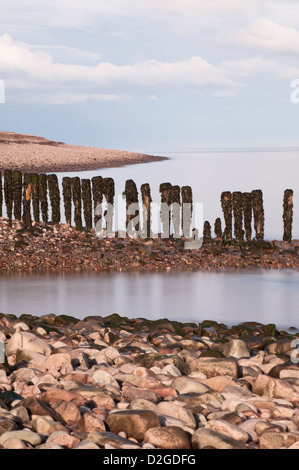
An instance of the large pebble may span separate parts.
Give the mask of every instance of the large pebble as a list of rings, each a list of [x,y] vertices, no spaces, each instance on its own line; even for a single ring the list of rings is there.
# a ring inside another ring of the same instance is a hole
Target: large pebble
[[[12,439],[16,438],[20,440],[28,443],[32,445],[33,446],[37,446],[41,444],[42,442],[42,438],[39,434],[32,431],[31,430],[23,429],[24,430],[19,430],[8,432],[6,432],[0,436],[0,445],[1,445],[8,439]]]
[[[5,352],[7,356],[17,353],[18,350],[26,350],[48,356],[51,354],[51,349],[48,343],[44,340],[40,338],[29,332],[16,332],[12,336],[7,343],[5,348]]]
[[[233,339],[222,345],[221,344],[220,351],[227,357],[233,357],[239,359],[239,358],[250,357],[250,352],[245,342],[241,340],[237,339]]]
[[[177,390],[180,394],[185,394],[190,392],[195,393],[204,393],[210,390],[211,390],[211,388],[195,379],[189,377],[183,376],[179,376],[181,377],[176,377],[172,382],[172,387]]]
[[[106,423],[110,431],[117,435],[120,431],[124,431],[129,438],[132,437],[139,441],[143,440],[146,431],[151,428],[161,426],[157,415],[154,411],[150,410],[126,410],[115,412],[110,414],[106,420]]]
[[[179,427],[171,426],[166,426],[164,427],[157,427],[149,429],[145,434],[144,439],[144,443],[149,443],[160,449],[191,449],[191,442],[190,438],[186,432]]]
[[[191,371],[199,371],[205,374],[208,378],[217,376],[221,376],[225,375],[230,377],[234,379],[237,379],[239,375],[239,370],[237,361],[233,358],[229,358],[209,359],[211,358],[203,359],[200,358],[193,361],[189,364]]]
[[[208,448],[223,449],[245,449],[246,445],[226,435],[205,427],[201,427],[195,431],[192,437],[192,449],[200,449],[208,447]]]
[[[217,420],[210,420],[206,426],[206,428],[211,429],[218,432],[226,435],[232,438],[245,444],[248,441],[249,437],[248,433],[242,429],[241,429],[237,426],[229,422],[224,420],[219,419]]]

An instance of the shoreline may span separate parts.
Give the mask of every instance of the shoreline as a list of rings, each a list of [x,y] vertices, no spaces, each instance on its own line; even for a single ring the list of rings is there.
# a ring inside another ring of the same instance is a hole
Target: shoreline
[[[133,152],[92,147],[71,145],[60,142],[52,141],[40,137],[4,132],[0,132],[0,171],[9,170],[19,170],[23,172],[38,173],[94,171],[106,168],[114,168],[130,165],[155,162],[167,160],[169,159],[163,156],[156,156]]]
[[[167,239],[97,238],[94,228],[90,231],[78,231],[66,224],[49,224],[33,222],[32,229],[24,229],[21,221],[12,220],[12,227],[8,227],[8,219],[0,217],[0,272],[113,272],[195,271],[200,270],[217,271],[221,272],[246,269],[299,269],[299,240],[294,240],[290,243],[278,241],[261,241],[246,243],[241,246],[234,240],[230,244],[223,245],[221,239],[205,240],[203,246],[196,250],[188,250],[184,248],[184,239]]]
[[[129,318],[114,314],[105,317],[88,316],[81,320],[71,316],[50,314],[39,317],[23,314],[19,316],[0,313],[0,338],[4,346],[5,355],[0,367],[0,449],[110,449],[139,449],[153,452],[157,449],[255,449],[299,449],[299,398],[298,353],[295,344],[299,337],[298,331],[278,331],[275,325],[249,321],[230,327],[212,320],[205,320],[200,323],[185,323],[164,319]]]

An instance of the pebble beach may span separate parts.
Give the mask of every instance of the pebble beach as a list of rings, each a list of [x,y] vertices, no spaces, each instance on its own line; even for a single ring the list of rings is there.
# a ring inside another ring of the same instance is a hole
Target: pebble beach
[[[0,365],[0,448],[6,449],[175,449],[299,449],[299,378],[297,345],[299,340],[298,330],[279,332],[274,324],[265,325],[254,322],[246,322],[229,328],[224,324],[206,320],[199,324],[170,321],[166,319],[151,321],[145,319],[121,317],[117,313],[106,317],[93,316],[80,320],[70,316],[49,314],[41,317],[26,315],[17,316],[0,314],[0,337],[5,349],[5,362]]]

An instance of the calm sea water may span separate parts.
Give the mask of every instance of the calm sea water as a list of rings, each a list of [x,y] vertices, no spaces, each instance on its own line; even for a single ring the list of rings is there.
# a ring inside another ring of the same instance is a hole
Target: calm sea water
[[[0,312],[12,313],[18,316],[24,313],[40,316],[49,313],[72,315],[81,319],[88,315],[100,315],[105,316],[115,313],[131,318],[136,317],[145,317],[151,319],[167,318],[175,320],[199,322],[205,319],[211,319],[230,325],[252,320],[264,323],[274,323],[280,328],[299,327],[299,272],[291,271],[242,270],[238,272],[190,272],[144,273],[74,274],[70,275],[62,274],[13,274],[0,276]]]

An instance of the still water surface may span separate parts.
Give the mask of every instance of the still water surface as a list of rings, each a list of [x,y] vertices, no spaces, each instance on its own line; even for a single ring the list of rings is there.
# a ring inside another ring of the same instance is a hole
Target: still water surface
[[[100,315],[105,316],[115,313],[131,318],[136,317],[145,317],[151,319],[167,318],[184,322],[189,321],[201,322],[205,319],[211,319],[231,325],[246,321],[258,321],[262,323],[274,323],[280,328],[299,327],[299,271],[290,271],[243,270],[239,272],[216,272],[116,273],[96,274],[92,273],[62,274],[27,274],[19,273],[0,276],[0,311],[4,313],[12,313],[18,316],[25,312],[39,316],[49,313],[72,315],[81,319],[88,315]]]

